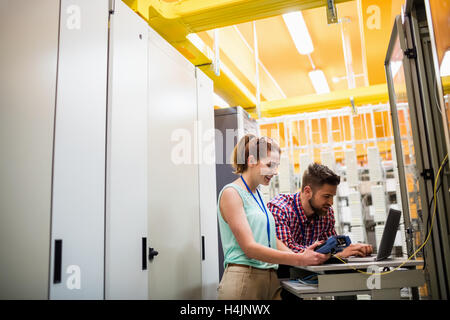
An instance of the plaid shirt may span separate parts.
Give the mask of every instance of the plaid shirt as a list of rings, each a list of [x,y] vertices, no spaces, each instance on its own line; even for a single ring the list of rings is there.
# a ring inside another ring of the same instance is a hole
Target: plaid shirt
[[[299,192],[294,194],[280,194],[266,204],[273,215],[276,223],[276,229],[277,237],[289,248],[295,252],[301,252],[316,241],[325,240],[332,235],[336,235],[334,213],[331,207],[326,216],[319,216],[315,214],[308,220],[306,216],[300,200]]]

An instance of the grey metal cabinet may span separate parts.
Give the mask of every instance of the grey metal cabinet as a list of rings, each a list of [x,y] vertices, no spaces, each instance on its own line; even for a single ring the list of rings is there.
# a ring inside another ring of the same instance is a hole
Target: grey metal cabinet
[[[109,4],[107,0],[98,1],[80,0],[61,0],[61,7],[56,104],[54,153],[52,211],[50,283],[50,299],[102,299],[104,295],[103,289],[104,267],[105,164],[106,132],[108,29]]]
[[[204,137],[198,130],[203,125],[204,130],[213,129],[212,81],[190,63],[154,31],[135,13],[121,1],[97,0],[43,0],[39,2],[0,0],[0,61],[1,65],[0,82],[0,229],[0,297],[8,299],[100,299],[215,298],[218,281],[217,269],[214,134],[206,138],[206,150],[200,147]],[[177,162],[177,138],[186,137],[188,161]],[[208,151],[211,163],[197,163]]]
[[[149,264],[149,299],[201,299],[201,255],[198,170],[198,166],[194,164],[194,132],[197,113],[195,67],[191,64],[154,31],[150,29],[149,36],[149,167],[149,213],[148,234],[149,246],[160,253]]]
[[[213,299],[217,298],[218,274],[217,229],[215,182],[215,153],[213,104],[212,100],[213,83],[204,73],[197,69],[168,43],[150,28],[149,33],[149,111],[148,170],[149,190],[148,243],[158,254],[149,263],[149,299]]]
[[[446,126],[441,114],[436,85],[436,71],[438,67],[433,64],[432,49],[430,17],[426,7],[429,1],[419,0],[408,0],[405,5],[405,15],[396,17],[385,61],[385,65],[392,117],[403,210],[409,255],[418,251],[418,255],[423,257],[426,263],[426,275],[430,297],[436,299],[449,299],[449,275],[450,269],[448,227],[448,215],[450,211],[449,178],[445,171],[446,156],[448,152],[446,141]],[[402,117],[405,121],[407,132],[401,132],[399,124]],[[420,250],[424,241],[428,241],[423,250]],[[433,230],[430,223],[435,220]]]
[[[109,63],[107,151],[105,238],[105,299],[148,299],[147,217],[148,206],[147,199],[148,188],[147,167],[148,133],[147,129],[148,83],[148,24],[121,1],[116,1],[111,15],[109,47]]]
[[[0,169],[0,299],[48,299],[50,251],[50,234],[53,149],[58,39],[59,9],[59,0],[39,0],[39,6],[30,7],[30,2],[26,0],[16,0],[12,1],[0,0]]]
[[[213,83],[199,68],[196,69],[197,89],[197,125],[199,176],[200,225],[201,229],[202,253],[202,299],[217,299],[217,289],[219,282],[219,259],[217,243],[218,239],[216,197],[216,173],[215,142],[214,114],[213,101]]]

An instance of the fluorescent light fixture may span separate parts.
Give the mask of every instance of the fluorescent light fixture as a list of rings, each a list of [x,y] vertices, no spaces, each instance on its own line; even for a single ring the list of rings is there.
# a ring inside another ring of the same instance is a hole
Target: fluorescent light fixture
[[[315,90],[317,94],[329,93],[330,91],[326,78],[322,70],[315,70],[308,73],[308,74]]]
[[[214,102],[213,102],[215,106],[217,106],[221,108],[229,108],[230,106],[226,101],[221,98],[221,97],[214,93]]]
[[[283,14],[282,16],[296,47],[300,54],[305,55],[312,53],[314,49],[313,44],[306,25],[303,18],[301,11],[290,12],[292,13]]]
[[[450,50],[447,50],[443,58],[440,68],[440,75],[441,77],[450,76]]]

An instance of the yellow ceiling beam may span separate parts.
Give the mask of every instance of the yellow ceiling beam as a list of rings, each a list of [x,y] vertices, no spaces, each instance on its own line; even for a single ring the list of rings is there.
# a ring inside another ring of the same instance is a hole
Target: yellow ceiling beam
[[[326,6],[326,0],[193,0],[171,2],[160,0],[123,0],[126,4],[146,20],[148,24],[184,56],[196,66],[202,66],[201,68],[214,82],[215,92],[222,96],[232,106],[239,105],[247,109],[255,106],[256,100],[229,69],[217,76],[206,65],[211,63],[211,58],[186,38],[188,34],[199,32],[275,16],[291,11],[308,9]],[[352,0],[335,0],[336,3],[346,2]]]
[[[170,2],[162,0],[124,0],[130,7],[140,12],[143,17],[153,26],[159,25],[159,19],[175,22],[179,25],[184,25],[188,32],[185,34],[199,32],[255,20],[271,17],[295,10],[305,10],[318,7],[322,7],[326,5],[326,0],[213,0],[192,0],[174,1]],[[353,0],[335,0],[336,4]],[[167,35],[178,30],[166,31]]]
[[[247,88],[253,92],[257,91],[255,83],[256,77],[254,57],[242,41],[240,41],[238,35],[233,27],[219,29],[219,38],[220,56],[221,64],[227,66],[243,83]],[[214,47],[214,30],[200,33],[199,35],[211,49]]]
[[[253,107],[256,103],[256,98],[248,90],[224,64],[222,67],[219,76],[216,76],[211,66],[213,58],[213,54],[210,48],[200,41],[192,41],[185,36],[183,40],[171,43],[180,53],[192,63],[197,66],[209,77],[214,81],[214,91],[230,104],[234,106],[240,105],[245,108]],[[143,18],[147,20],[147,18],[142,14],[147,7],[151,0],[124,0],[127,4]]]
[[[213,80],[214,84],[214,92],[220,96],[232,106],[240,106],[244,108],[252,108],[256,103],[256,98],[236,77],[225,65],[222,65],[219,77],[215,74],[210,65],[203,65],[198,67],[209,77]]]
[[[357,106],[382,103],[389,101],[388,93],[386,84],[381,84],[372,86],[347,90],[335,91],[330,93],[318,95],[310,95],[291,98],[279,100],[262,102],[261,105],[261,109],[262,117],[274,117],[289,114],[318,111],[328,109],[336,109],[351,105],[350,101],[350,97],[353,97],[355,105]]]

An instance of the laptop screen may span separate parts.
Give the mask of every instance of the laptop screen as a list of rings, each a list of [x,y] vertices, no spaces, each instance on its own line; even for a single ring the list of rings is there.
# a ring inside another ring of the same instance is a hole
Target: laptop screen
[[[382,260],[388,258],[391,254],[392,249],[394,244],[401,217],[401,211],[397,210],[391,208],[389,211],[388,216],[386,220],[380,245],[378,249],[377,260]]]

